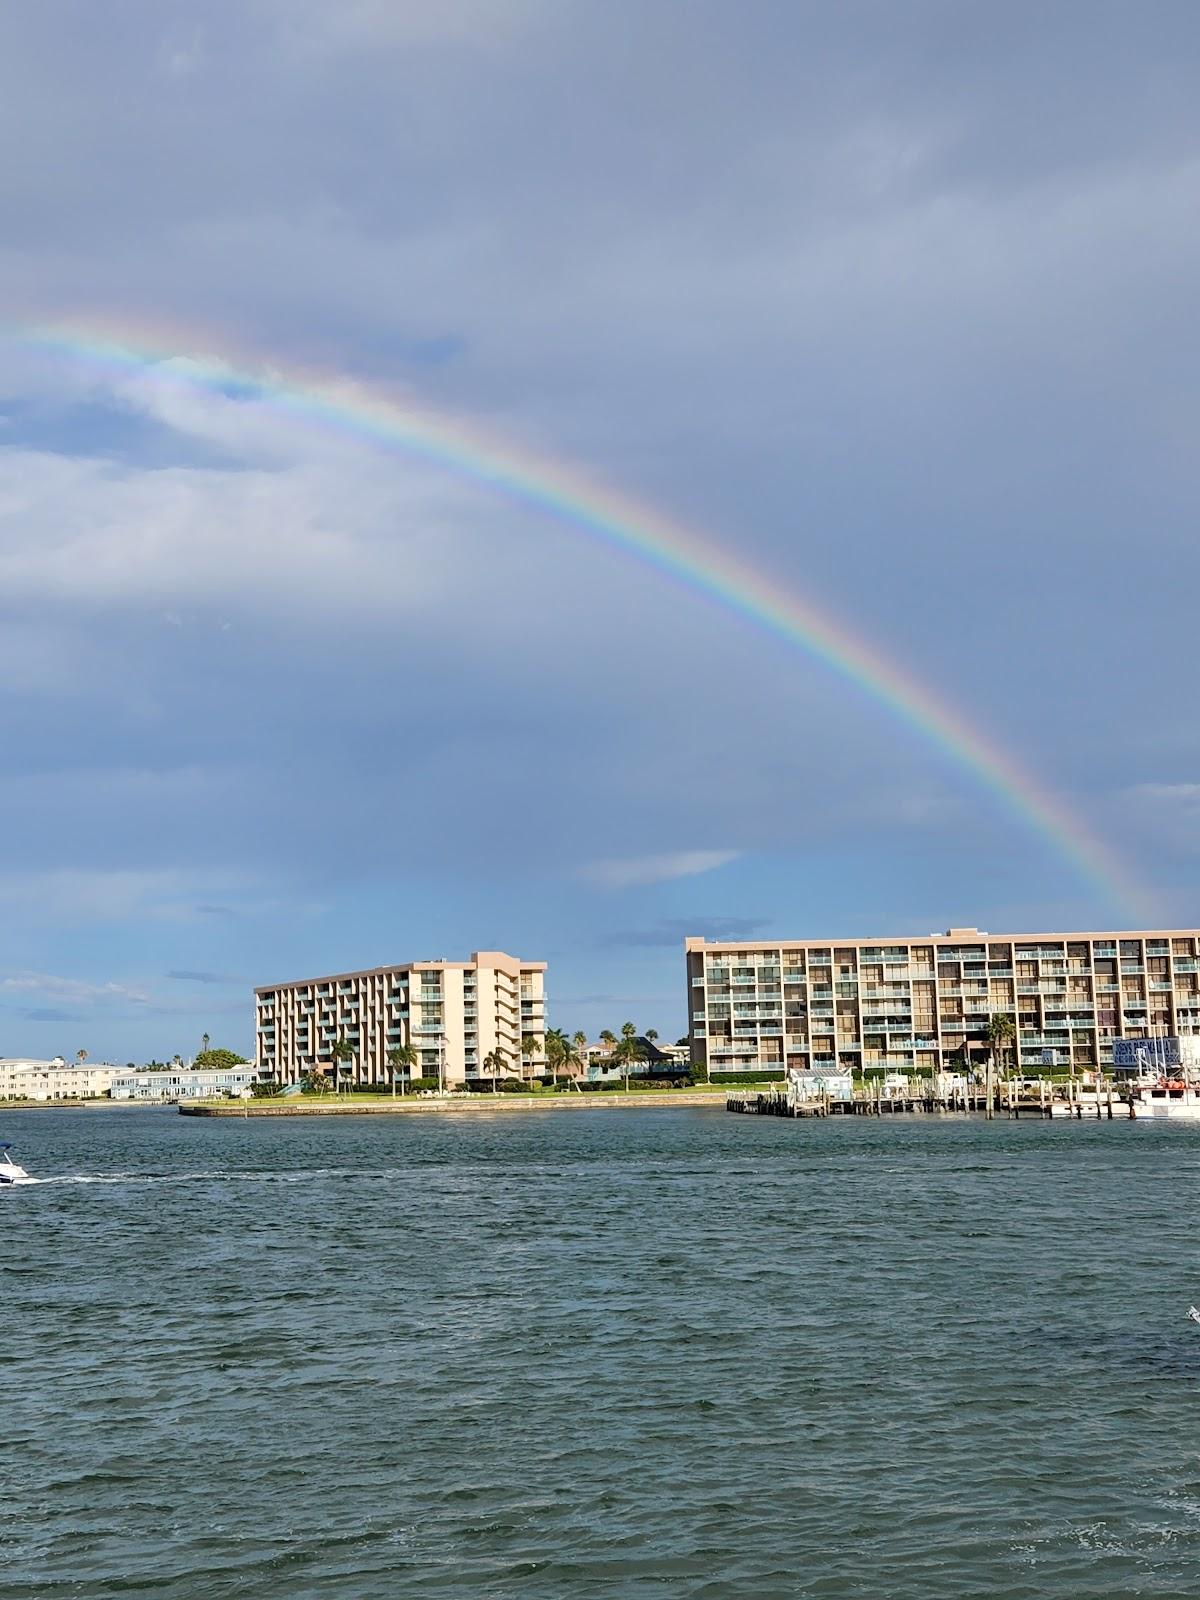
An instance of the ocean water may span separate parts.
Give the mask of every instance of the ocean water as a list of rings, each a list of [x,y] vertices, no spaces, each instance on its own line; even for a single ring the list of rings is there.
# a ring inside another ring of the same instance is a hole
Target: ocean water
[[[5,1600],[118,1597],[579,1597],[1080,1597],[1193,1596],[1200,1587],[1200,1328],[1185,1317],[1200,1288],[1196,1246],[1200,1127],[917,1119],[789,1122],[679,1109],[278,1121],[201,1121],[154,1109],[3,1113],[0,1131],[41,1184],[0,1192],[0,1582]]]

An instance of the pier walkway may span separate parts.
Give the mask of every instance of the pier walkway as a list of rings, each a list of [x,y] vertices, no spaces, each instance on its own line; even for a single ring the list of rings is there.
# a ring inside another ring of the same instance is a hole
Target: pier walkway
[[[797,1118],[861,1115],[884,1116],[927,1114],[973,1114],[986,1116],[1112,1120],[1136,1116],[1132,1103],[1109,1085],[1089,1094],[1074,1086],[1061,1087],[1042,1081],[1035,1092],[1002,1083],[992,1092],[990,1108],[987,1092],[979,1087],[941,1097],[921,1087],[905,1092],[886,1094],[875,1088],[856,1089],[850,1099],[828,1095],[800,1096],[789,1088],[737,1091],[726,1096],[726,1110],[731,1113]]]

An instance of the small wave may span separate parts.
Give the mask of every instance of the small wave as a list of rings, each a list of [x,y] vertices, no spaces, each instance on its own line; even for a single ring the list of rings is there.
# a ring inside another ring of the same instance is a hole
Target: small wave
[[[379,1176],[356,1169],[307,1169],[290,1172],[247,1172],[216,1169],[185,1172],[138,1172],[95,1174],[65,1174],[27,1177],[15,1180],[3,1187],[61,1185],[118,1185],[160,1183],[183,1183],[207,1181],[277,1183],[301,1182],[325,1178]]]

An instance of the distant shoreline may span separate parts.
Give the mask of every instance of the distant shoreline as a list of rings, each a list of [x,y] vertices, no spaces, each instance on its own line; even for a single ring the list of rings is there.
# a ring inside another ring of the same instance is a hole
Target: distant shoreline
[[[252,1100],[226,1103],[184,1102],[177,1105],[181,1115],[203,1117],[264,1117],[366,1115],[397,1115],[464,1112],[470,1114],[541,1110],[598,1110],[644,1106],[709,1107],[725,1110],[726,1094],[719,1091],[671,1090],[663,1091],[608,1091],[576,1094],[538,1095],[481,1095],[468,1097],[384,1098],[377,1104],[363,1101],[339,1102],[335,1096],[325,1100]]]

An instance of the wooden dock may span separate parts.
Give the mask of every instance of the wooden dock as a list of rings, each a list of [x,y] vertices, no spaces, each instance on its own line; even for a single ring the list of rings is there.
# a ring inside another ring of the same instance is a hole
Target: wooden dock
[[[731,1113],[796,1118],[840,1116],[878,1116],[970,1114],[1016,1120],[1022,1117],[1038,1119],[1109,1120],[1134,1117],[1134,1107],[1109,1085],[1097,1094],[1084,1095],[1073,1087],[1065,1095],[1043,1081],[1035,1095],[1014,1085],[1000,1084],[989,1096],[982,1087],[944,1097],[921,1091],[886,1095],[878,1088],[857,1089],[849,1101],[825,1095],[803,1098],[788,1094],[783,1088],[732,1093],[726,1097],[726,1110]]]

